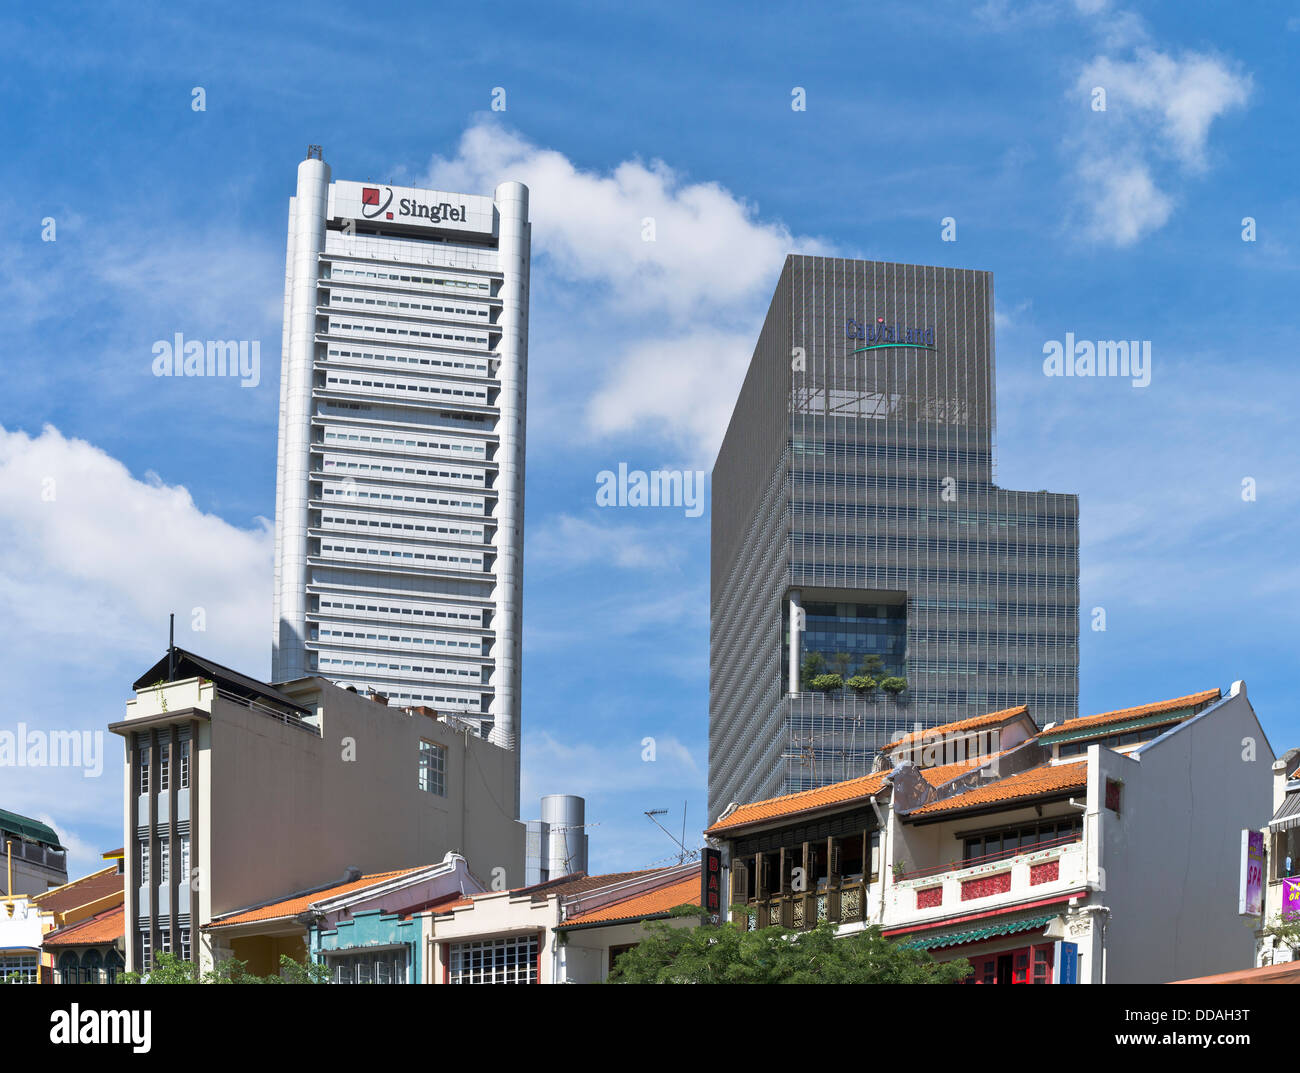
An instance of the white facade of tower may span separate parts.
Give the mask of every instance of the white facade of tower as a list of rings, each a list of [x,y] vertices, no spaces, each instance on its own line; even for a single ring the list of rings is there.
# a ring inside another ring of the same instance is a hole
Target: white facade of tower
[[[423,705],[470,722],[494,742],[515,751],[518,768],[530,226],[526,186],[503,182],[492,197],[332,180],[329,167],[317,158],[299,165],[297,194],[290,202],[280,406],[272,679],[278,683],[311,674],[385,695],[400,706]]]

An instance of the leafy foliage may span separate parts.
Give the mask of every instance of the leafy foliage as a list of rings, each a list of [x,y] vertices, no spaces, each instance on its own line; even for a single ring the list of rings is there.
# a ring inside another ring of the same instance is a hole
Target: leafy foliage
[[[814,651],[807,654],[800,664],[800,681],[805,684],[805,688],[811,688],[810,683],[824,671],[826,663],[825,657],[819,652]]]
[[[841,690],[844,685],[843,678],[838,674],[831,673],[818,675],[811,680],[808,687],[813,691],[826,693]]]
[[[903,948],[882,937],[878,927],[837,938],[835,925],[823,921],[814,930],[798,932],[776,927],[744,932],[728,921],[716,926],[680,927],[667,920],[647,923],[647,938],[619,957],[607,981],[611,983],[828,984],[909,984],[958,982],[972,971],[966,960],[938,964],[928,952]],[[685,908],[674,915],[698,915],[699,910]]]
[[[248,973],[245,961],[233,958],[217,962],[213,968],[201,974],[197,965],[180,959],[171,953],[160,952],[155,956],[153,966],[148,973],[123,973],[118,978],[118,983],[137,984],[240,984],[327,983],[329,979],[329,966],[312,962],[302,963],[282,954],[280,960],[281,974],[262,977]]]
[[[846,684],[848,688],[858,695],[864,695],[870,693],[880,684],[874,677],[863,675],[855,675],[847,680]]]
[[[889,676],[880,681],[881,688],[890,693],[896,695],[900,693],[906,689],[908,685],[906,678],[895,676]]]
[[[858,671],[859,675],[867,677],[879,678],[884,670],[884,660],[877,654],[872,653],[864,656]]]
[[[1261,935],[1273,939],[1275,945],[1283,945],[1289,947],[1292,951],[1300,950],[1300,913],[1290,912],[1282,912],[1265,924],[1261,931]]]

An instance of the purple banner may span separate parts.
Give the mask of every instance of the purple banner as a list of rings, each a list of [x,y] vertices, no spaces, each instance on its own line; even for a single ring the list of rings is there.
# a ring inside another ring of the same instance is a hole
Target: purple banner
[[[1284,918],[1289,920],[1300,916],[1300,877],[1283,878],[1283,902],[1282,911]]]
[[[1243,830],[1242,835],[1241,880],[1239,913],[1243,915],[1258,916],[1263,912],[1263,885],[1264,837],[1262,832]]]

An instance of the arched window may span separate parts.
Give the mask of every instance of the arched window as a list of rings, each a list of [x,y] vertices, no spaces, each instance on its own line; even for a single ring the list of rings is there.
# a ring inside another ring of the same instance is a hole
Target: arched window
[[[101,970],[103,961],[100,951],[96,949],[89,949],[82,955],[82,981],[88,983],[100,983],[104,982]]]
[[[116,983],[118,975],[124,971],[124,961],[116,949],[110,949],[104,959],[104,968],[105,982],[111,984]]]
[[[59,972],[59,983],[74,984],[80,982],[80,959],[75,951],[66,951],[60,955],[57,965]]]

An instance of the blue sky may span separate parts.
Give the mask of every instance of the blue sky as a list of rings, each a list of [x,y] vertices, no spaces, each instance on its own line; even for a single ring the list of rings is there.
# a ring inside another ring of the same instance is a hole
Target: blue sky
[[[531,185],[534,229],[524,666],[525,812],[548,791],[586,794],[594,868],[613,870],[665,859],[673,845],[640,814],[661,807],[696,833],[704,820],[707,755],[708,519],[670,510],[596,509],[595,474],[618,465],[709,469],[785,252],[799,250],[992,270],[998,311],[998,477],[1003,486],[1080,494],[1083,609],[1106,608],[1107,631],[1082,630],[1081,708],[1085,714],[1244,680],[1276,750],[1300,737],[1292,695],[1297,589],[1297,283],[1300,201],[1295,191],[1298,17],[1289,4],[1123,6],[1103,0],[1044,0],[1018,4],[659,5],[641,14],[597,4],[493,5],[439,13],[427,5],[337,6],[67,4],[0,15],[0,301],[0,698],[0,727],[99,728],[121,716],[131,681],[163,652],[167,611],[176,610],[183,644],[258,676],[268,675],[278,362],[287,200],[307,144],[321,143],[336,178],[434,182],[481,193],[510,177]],[[0,806],[54,821],[81,871],[121,841],[119,740],[110,736],[104,773],[0,768]],[[262,340],[262,384],[153,378],[151,345],[174,335]],[[1151,340],[1152,384],[1044,377],[1042,345],[1065,336]],[[657,740],[658,760],[641,762],[644,737]],[[643,218],[656,219],[656,242],[641,241]],[[957,241],[941,240],[943,218],[956,219]],[[490,110],[494,87],[506,90],[505,112]],[[1243,217],[1256,220],[1256,241],[1242,241]],[[1092,109],[1094,86],[1107,90],[1106,111]],[[207,630],[188,629],[201,606]]]

